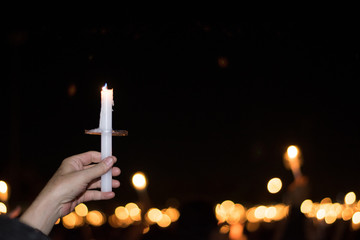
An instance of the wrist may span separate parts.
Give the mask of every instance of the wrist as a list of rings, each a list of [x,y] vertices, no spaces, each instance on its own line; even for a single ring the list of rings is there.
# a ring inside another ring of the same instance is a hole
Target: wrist
[[[34,228],[39,230],[45,234],[48,235],[53,227],[57,219],[60,217],[59,212],[60,205],[55,202],[50,196],[41,192],[39,195],[22,215],[19,220],[24,223]]]

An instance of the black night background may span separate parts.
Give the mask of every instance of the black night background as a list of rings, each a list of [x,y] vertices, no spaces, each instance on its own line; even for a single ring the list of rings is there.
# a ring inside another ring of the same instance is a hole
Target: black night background
[[[294,180],[291,171],[284,168],[283,155],[289,145],[297,145],[303,153],[302,173],[309,178],[310,198],[315,202],[329,196],[333,201],[343,202],[345,194],[353,190],[359,197],[360,147],[359,81],[360,77],[360,29],[355,23],[341,22],[241,22],[233,20],[209,21],[199,18],[180,19],[173,21],[140,20],[130,16],[117,24],[60,25],[42,24],[30,26],[10,26],[6,27],[2,46],[5,65],[2,76],[1,117],[2,132],[1,137],[0,180],[5,180],[10,186],[9,210],[19,205],[26,209],[66,157],[90,150],[100,151],[100,136],[84,135],[84,130],[98,127],[100,110],[100,90],[105,83],[114,90],[113,128],[129,130],[128,137],[113,137],[113,153],[118,159],[117,165],[123,171],[118,178],[121,183],[114,200],[88,203],[89,208],[96,208],[108,214],[118,205],[137,200],[137,195],[131,184],[131,175],[138,171],[146,173],[149,182],[148,193],[152,203],[160,208],[172,203],[181,204],[201,200],[213,206],[227,199],[249,206],[282,202],[287,188]],[[274,177],[282,178],[283,188],[278,194],[270,194],[266,188],[267,181]]]

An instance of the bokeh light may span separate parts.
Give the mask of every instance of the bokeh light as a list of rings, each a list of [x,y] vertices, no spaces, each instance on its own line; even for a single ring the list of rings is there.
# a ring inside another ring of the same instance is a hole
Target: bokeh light
[[[290,159],[296,158],[297,157],[299,152],[298,148],[294,145],[292,145],[288,147],[287,150],[287,154]]]
[[[354,192],[350,192],[346,194],[344,200],[345,204],[351,205],[351,204],[355,203],[356,199],[356,196]]]
[[[360,224],[360,211],[359,211],[355,213],[354,213],[352,217],[352,222],[355,224]]]
[[[313,205],[313,204],[312,200],[308,199],[307,199],[303,201],[300,207],[301,212],[305,214],[310,213],[312,209]]]
[[[75,213],[79,216],[84,217],[88,214],[88,210],[87,206],[83,203],[81,203],[75,207]]]
[[[277,193],[281,190],[282,186],[282,182],[280,178],[273,178],[268,182],[267,187],[268,191],[273,194]]]
[[[138,190],[142,190],[146,188],[147,184],[147,180],[144,173],[140,172],[138,172],[134,174],[132,178],[132,182],[134,187]]]
[[[155,223],[161,220],[163,214],[162,213],[159,209],[155,208],[151,208],[147,213],[147,216],[150,221],[152,221],[149,223]]]
[[[8,189],[7,183],[4,181],[0,181],[0,193],[6,193]]]
[[[7,208],[5,204],[1,202],[0,203],[0,214],[6,214],[7,212]]]
[[[91,210],[86,216],[86,221],[91,225],[95,226],[99,226],[103,225],[106,221],[106,219],[103,214],[99,211],[95,210]]]

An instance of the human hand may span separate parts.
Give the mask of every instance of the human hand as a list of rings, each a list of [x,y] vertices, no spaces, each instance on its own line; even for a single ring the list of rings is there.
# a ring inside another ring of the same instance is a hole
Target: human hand
[[[59,168],[38,196],[21,217],[20,220],[31,226],[36,228],[47,234],[51,231],[53,225],[58,218],[66,215],[74,210],[75,206],[82,202],[111,199],[115,196],[115,192],[102,192],[95,189],[100,188],[100,177],[109,170],[112,169],[112,175],[116,176],[120,175],[120,168],[111,166],[117,161],[115,157],[109,157],[101,161],[101,156],[100,152],[90,151],[81,154],[75,155],[65,159]],[[120,181],[112,179],[112,187],[116,188],[120,186]]]

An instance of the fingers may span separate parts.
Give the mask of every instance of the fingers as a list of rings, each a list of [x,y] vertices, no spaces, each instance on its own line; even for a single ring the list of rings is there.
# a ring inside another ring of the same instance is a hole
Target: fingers
[[[115,194],[114,192],[102,192],[95,190],[89,190],[84,193],[84,194],[79,200],[80,202],[84,202],[100,200],[107,200],[112,198],[116,195]]]
[[[99,177],[105,173],[109,170],[110,170],[114,163],[117,161],[115,157],[111,156],[106,158],[102,161],[92,167],[86,169],[82,171],[82,174],[81,174],[84,180],[88,183]]]
[[[81,162],[83,166],[89,165],[89,164],[93,163],[97,163],[101,161],[101,153],[96,151],[90,151],[76,155],[72,156],[74,157],[71,157]]]
[[[98,180],[94,182],[89,185],[88,189],[96,189],[101,188],[101,180]],[[112,182],[112,188],[116,188],[120,187],[120,181],[119,181],[115,179],[113,179]]]

